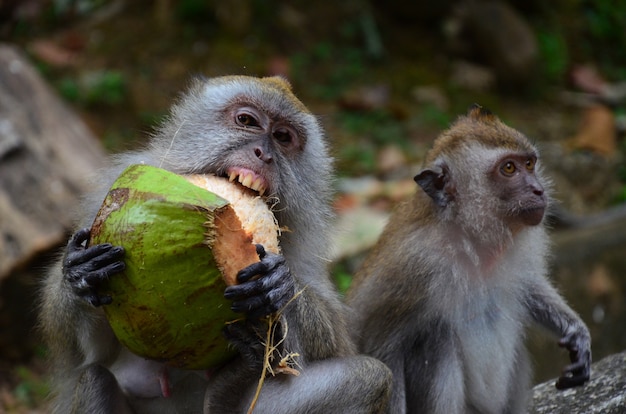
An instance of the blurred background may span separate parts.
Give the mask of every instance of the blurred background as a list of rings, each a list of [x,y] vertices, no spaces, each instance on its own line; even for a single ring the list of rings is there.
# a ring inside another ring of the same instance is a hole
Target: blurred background
[[[336,202],[338,235],[332,265],[333,275],[342,291],[379,233],[393,205],[417,189],[412,180],[434,138],[473,103],[488,107],[509,125],[525,133],[541,148],[543,161],[554,182],[554,197],[559,201],[552,220],[554,247],[551,278],[592,330],[594,359],[626,349],[624,298],[626,291],[626,169],[624,165],[626,118],[626,3],[607,0],[466,0],[410,1],[388,0],[304,1],[252,0],[0,0],[0,41],[17,49],[51,90],[85,126],[105,152],[116,152],[140,146],[193,75],[282,75],[289,79],[297,95],[319,117],[326,130],[337,165]],[[61,233],[30,255],[0,270],[0,413],[45,413],[45,351],[34,325],[39,279],[71,230],[65,223]],[[568,359],[552,339],[532,332],[529,342],[534,354],[537,382],[556,377]],[[0,126],[0,183],[10,182],[9,155],[1,150],[11,142]],[[7,260],[9,243],[0,243],[0,263]],[[0,92],[15,87],[0,76]],[[0,230],[9,223],[10,217],[0,217]],[[17,197],[5,187],[0,194]],[[70,153],[70,159],[84,156]],[[7,72],[13,67],[4,61]]]

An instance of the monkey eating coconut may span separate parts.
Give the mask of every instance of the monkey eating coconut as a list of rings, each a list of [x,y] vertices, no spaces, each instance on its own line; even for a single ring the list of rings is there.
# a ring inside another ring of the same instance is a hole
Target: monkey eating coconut
[[[189,369],[206,369],[225,362],[236,354],[221,333],[224,324],[238,318],[223,295],[225,286],[235,284],[238,271],[259,260],[254,244],[262,244],[267,251],[278,253],[278,226],[272,213],[258,194],[226,179],[207,175],[181,176],[149,165],[132,165],[121,174],[110,189],[92,225],[90,245],[108,243],[125,248],[125,269],[123,273],[111,277],[102,287],[102,293],[113,297],[113,302],[103,308],[112,329],[122,344],[139,356],[162,361],[171,366]]]

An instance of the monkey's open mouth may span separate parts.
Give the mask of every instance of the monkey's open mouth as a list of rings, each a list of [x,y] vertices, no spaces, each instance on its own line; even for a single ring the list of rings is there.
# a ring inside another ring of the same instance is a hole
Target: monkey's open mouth
[[[227,170],[227,175],[230,182],[234,182],[236,180],[242,185],[255,191],[259,193],[259,195],[263,196],[269,187],[265,178],[252,171],[248,169],[242,168],[232,167]]]

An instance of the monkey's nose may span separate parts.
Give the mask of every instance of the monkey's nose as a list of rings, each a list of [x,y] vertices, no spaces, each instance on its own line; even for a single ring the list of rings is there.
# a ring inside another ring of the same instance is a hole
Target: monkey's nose
[[[269,154],[265,153],[260,147],[254,148],[254,152],[257,157],[258,158],[264,162],[269,164],[273,161],[273,157]]]
[[[544,193],[544,188],[539,185],[533,185],[532,187],[532,191],[535,195],[540,196],[542,196]]]

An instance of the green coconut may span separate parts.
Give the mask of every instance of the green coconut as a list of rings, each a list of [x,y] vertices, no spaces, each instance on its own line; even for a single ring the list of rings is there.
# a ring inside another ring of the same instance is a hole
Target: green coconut
[[[102,307],[115,334],[122,344],[138,356],[161,361],[171,366],[188,369],[207,369],[229,361],[235,354],[221,333],[225,324],[241,317],[230,310],[230,303],[223,297],[224,287],[236,283],[237,271],[259,260],[254,245],[259,242],[271,251],[278,252],[277,229],[274,217],[265,204],[255,193],[225,179],[212,176],[180,176],[159,168],[145,165],[132,165],[121,174],[110,189],[92,226],[90,244],[110,243],[125,248],[125,272],[113,276],[102,286],[101,293],[112,296],[113,303]]]

